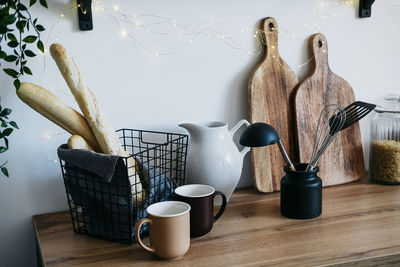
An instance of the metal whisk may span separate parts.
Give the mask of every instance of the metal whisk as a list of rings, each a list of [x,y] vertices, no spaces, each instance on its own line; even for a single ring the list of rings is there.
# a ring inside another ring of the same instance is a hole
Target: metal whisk
[[[326,106],[321,112],[319,119],[317,128],[314,139],[314,145],[309,165],[307,167],[306,172],[314,169],[323,154],[329,145],[340,131],[342,128],[346,120],[346,113],[340,105],[335,104],[331,104]]]

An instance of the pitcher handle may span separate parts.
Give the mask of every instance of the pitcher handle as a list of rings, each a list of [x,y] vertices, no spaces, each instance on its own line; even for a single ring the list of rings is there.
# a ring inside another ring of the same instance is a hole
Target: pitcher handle
[[[242,119],[233,127],[232,128],[229,132],[231,133],[233,139],[233,136],[240,127],[241,127],[244,123],[247,127],[251,125],[250,124],[247,120],[243,119]],[[239,151],[242,157],[243,158],[250,150],[250,148],[249,147],[245,147],[240,151]]]

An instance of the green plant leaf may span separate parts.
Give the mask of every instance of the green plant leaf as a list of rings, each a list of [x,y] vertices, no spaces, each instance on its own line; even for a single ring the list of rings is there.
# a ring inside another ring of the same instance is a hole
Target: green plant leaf
[[[10,9],[6,6],[1,8],[0,9],[0,15],[5,16],[7,13],[8,15],[8,9]],[[7,2],[7,0],[1,0],[0,3],[1,5],[5,5]]]
[[[13,69],[9,69],[9,68],[7,69],[3,69],[4,72],[10,76],[14,78],[17,78],[19,73]]]
[[[8,108],[3,109],[0,113],[1,118],[2,117],[10,115],[12,112],[12,110]]]
[[[1,170],[4,175],[8,177],[9,177],[9,175],[8,171],[6,167],[2,167]]]
[[[10,55],[4,58],[4,60],[8,62],[15,62],[13,61],[17,60],[18,57],[14,55]]]
[[[11,41],[7,43],[8,46],[14,48],[18,46],[20,44],[16,41]]]
[[[16,122],[15,121],[11,121],[10,124],[11,125],[15,128],[18,129],[19,129],[19,128]]]
[[[6,121],[3,120],[1,124],[1,127],[6,128],[7,126],[7,125]]]
[[[18,2],[17,7],[20,11],[26,11],[27,9],[28,8],[24,5],[20,3],[19,4]]]
[[[9,34],[8,32],[7,37],[10,41],[17,41],[17,39],[14,34],[10,33]]]
[[[4,137],[5,144],[7,149],[9,148],[9,143],[8,139]]]
[[[46,8],[48,8],[48,6],[46,0],[39,0],[41,5]]]
[[[16,88],[17,91],[20,87],[20,83],[19,79],[15,79],[13,83],[15,88]]]
[[[21,20],[17,22],[16,25],[17,29],[21,32],[24,32],[24,29],[26,25],[27,21],[25,20]]]
[[[30,57],[34,57],[37,55],[35,53],[30,50],[25,50],[24,52],[26,56]]]
[[[8,136],[13,132],[13,128],[8,128],[6,129],[2,132],[2,136]]]
[[[23,71],[28,74],[31,75],[32,75],[32,73],[30,69],[28,67],[24,66],[23,67]]]
[[[10,25],[14,24],[17,18],[17,17],[11,14],[11,15],[6,16],[3,21],[4,23]]]
[[[7,55],[4,51],[0,51],[0,59],[5,59],[3,58],[7,57]]]
[[[30,5],[29,3],[30,6],[34,5],[37,1],[38,0],[30,0]]]
[[[3,153],[7,151],[8,150],[7,147],[1,146],[0,147],[0,153]]]
[[[30,43],[32,43],[36,41],[37,37],[38,36],[30,35],[28,36],[26,36],[23,40],[23,42]]]
[[[44,53],[44,46],[42,41],[40,39],[37,43],[37,45],[38,49]]]
[[[44,31],[45,30],[44,26],[40,25],[36,25],[36,29],[39,31]]]

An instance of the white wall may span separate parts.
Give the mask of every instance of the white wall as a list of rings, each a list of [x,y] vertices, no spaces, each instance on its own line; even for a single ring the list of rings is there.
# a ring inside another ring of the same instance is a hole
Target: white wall
[[[179,24],[196,24],[189,26],[195,30],[208,27],[229,35],[244,51],[233,48],[220,39],[202,35],[197,36],[188,46],[172,55],[156,56],[139,45],[162,52],[172,51],[189,41],[189,37],[180,36],[173,27],[154,25],[152,29],[168,31],[169,35],[158,35],[122,22],[120,27],[111,16],[112,12],[102,12],[94,14],[94,31],[82,32],[77,29],[76,10],[72,10],[68,0],[49,1],[49,10],[37,6],[32,12],[48,29],[42,36],[47,46],[56,41],[64,45],[75,59],[87,84],[93,89],[115,128],[128,127],[183,132],[177,125],[178,121],[185,119],[226,121],[231,126],[240,119],[248,118],[247,95],[247,82],[251,71],[260,59],[261,55],[252,56],[244,52],[257,46],[253,38],[253,30],[261,18],[272,16],[278,20],[279,28],[285,32],[280,37],[280,54],[295,71],[301,81],[309,73],[311,64],[298,68],[310,58],[306,39],[320,29],[328,38],[330,64],[333,71],[343,77],[352,85],[359,100],[376,101],[386,92],[399,92],[400,33],[400,1],[375,1],[370,19],[357,19],[358,3],[347,3],[343,0],[331,1],[304,0],[300,1],[264,0],[242,1],[234,0],[204,1],[182,0],[113,1],[125,14],[152,14],[174,19]],[[0,178],[0,266],[29,266],[35,261],[34,238],[31,215],[62,210],[67,208],[60,168],[56,160],[56,147],[67,140],[68,134],[33,111],[17,98],[10,79],[1,74],[0,78],[2,106],[8,106],[14,110],[12,116],[19,124],[21,129],[12,135],[10,151],[1,155],[1,162],[7,159],[11,178]],[[54,91],[61,99],[72,106],[77,107],[49,54],[32,59],[30,65],[34,73],[33,77],[24,77],[24,81],[30,81]],[[251,185],[250,163],[247,155],[241,185]],[[364,145],[368,143],[368,120],[364,120],[361,126]],[[138,41],[120,35],[123,29],[128,30]],[[153,17],[142,17],[141,21],[146,24],[160,20]],[[214,23],[197,25],[212,18]],[[222,23],[230,23],[238,26],[234,27]]]

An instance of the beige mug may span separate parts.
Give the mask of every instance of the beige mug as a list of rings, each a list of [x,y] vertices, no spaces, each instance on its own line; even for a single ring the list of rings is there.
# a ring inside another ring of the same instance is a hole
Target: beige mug
[[[163,259],[174,259],[182,257],[188,250],[190,245],[190,206],[186,203],[178,201],[165,201],[152,204],[147,209],[148,217],[140,220],[136,223],[134,231],[135,237],[139,245],[146,250],[151,252]],[[149,225],[149,232],[150,246],[146,246],[141,240],[139,232],[142,225],[147,222]]]

